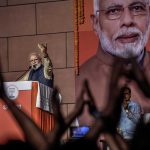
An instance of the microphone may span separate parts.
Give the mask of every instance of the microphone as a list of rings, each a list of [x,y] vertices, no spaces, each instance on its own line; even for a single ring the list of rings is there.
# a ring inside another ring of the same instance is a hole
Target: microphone
[[[28,70],[32,69],[36,69],[36,65],[32,65],[31,67],[30,65]]]
[[[32,68],[35,69],[36,69],[36,66],[38,65],[33,65]]]
[[[20,74],[22,75],[18,77],[15,81],[17,81],[21,79],[32,67],[33,66],[29,66],[29,68],[22,74]]]

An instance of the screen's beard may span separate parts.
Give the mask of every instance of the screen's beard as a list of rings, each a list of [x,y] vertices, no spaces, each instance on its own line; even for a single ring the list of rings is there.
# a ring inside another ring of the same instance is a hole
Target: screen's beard
[[[41,63],[37,63],[39,64],[32,65],[32,69],[37,70],[41,65]]]
[[[150,27],[148,26],[146,31],[143,33],[138,29],[134,27],[129,28],[124,30],[123,29],[118,32],[114,35],[113,36],[112,40],[109,40],[109,39],[105,33],[106,32],[100,31],[99,33],[99,37],[102,48],[104,51],[121,58],[139,57],[140,57],[140,54],[144,51],[144,47],[146,44],[148,40],[149,34],[149,29]],[[131,43],[123,43],[118,42],[115,40],[118,36],[132,34],[138,34],[139,36],[139,37],[135,42]]]

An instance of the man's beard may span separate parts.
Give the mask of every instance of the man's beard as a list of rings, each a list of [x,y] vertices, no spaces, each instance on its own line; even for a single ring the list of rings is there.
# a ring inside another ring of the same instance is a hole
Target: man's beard
[[[149,29],[150,27],[147,25],[148,26],[146,31],[143,33],[138,29],[134,27],[126,28],[127,29],[122,29],[115,34],[113,35],[112,40],[109,40],[105,32],[100,31],[99,34],[100,41],[102,48],[104,51],[109,53],[115,56],[122,58],[140,57],[140,54],[144,51],[144,47],[146,44],[148,40],[149,34]],[[116,40],[118,36],[127,36],[132,34],[136,34],[138,35],[138,39],[134,42],[130,43],[121,43]]]
[[[39,64],[32,65],[32,69],[37,70],[41,65],[41,63],[37,63]]]

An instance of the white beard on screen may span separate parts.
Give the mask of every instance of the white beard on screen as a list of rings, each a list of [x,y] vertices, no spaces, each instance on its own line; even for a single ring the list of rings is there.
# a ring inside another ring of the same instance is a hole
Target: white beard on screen
[[[149,26],[148,26],[146,31],[143,33],[139,30],[136,28],[130,28],[123,30],[121,30],[114,35],[113,36],[112,40],[109,40],[109,39],[105,33],[105,32],[99,30],[100,31],[98,36],[99,36],[100,41],[102,49],[106,52],[112,55],[122,58],[141,57],[140,56],[140,55],[144,50],[144,48],[148,40],[149,34]],[[135,42],[131,43],[125,43],[123,44],[117,41],[116,39],[118,36],[131,34],[132,33],[138,33],[139,37]]]

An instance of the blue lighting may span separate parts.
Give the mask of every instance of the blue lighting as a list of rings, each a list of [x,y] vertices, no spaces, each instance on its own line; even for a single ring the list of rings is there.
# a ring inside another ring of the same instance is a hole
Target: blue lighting
[[[89,129],[89,127],[87,126],[84,126],[80,127],[71,127],[71,133],[72,131],[71,136],[73,138],[78,138],[83,137],[88,133]]]

